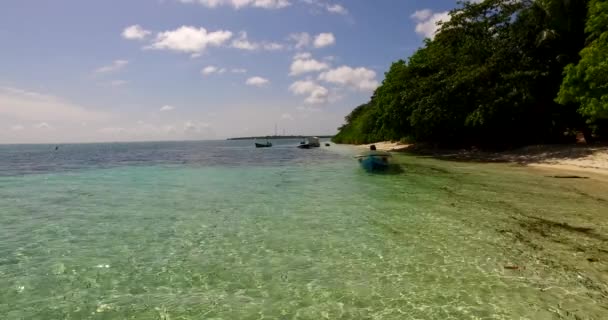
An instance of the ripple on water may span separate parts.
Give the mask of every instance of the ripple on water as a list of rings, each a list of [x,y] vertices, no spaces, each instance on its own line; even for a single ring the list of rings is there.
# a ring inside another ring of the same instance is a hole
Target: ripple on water
[[[496,231],[507,208],[475,198],[482,193],[487,200],[499,192],[487,178],[461,174],[457,169],[438,171],[412,164],[400,175],[372,176],[357,170],[343,149],[334,154],[288,159],[264,166],[140,165],[45,174],[6,177],[0,180],[0,222],[3,232],[0,244],[0,287],[14,289],[0,291],[0,312],[8,319],[41,319],[64,318],[89,319],[350,319],[529,319],[574,318],[575,314],[595,316],[601,314],[595,301],[585,298],[586,290],[562,273],[534,267],[526,254],[519,254],[506,244],[504,235]],[[527,263],[530,267],[524,270],[504,270],[505,263]],[[516,189],[503,191],[515,197]]]

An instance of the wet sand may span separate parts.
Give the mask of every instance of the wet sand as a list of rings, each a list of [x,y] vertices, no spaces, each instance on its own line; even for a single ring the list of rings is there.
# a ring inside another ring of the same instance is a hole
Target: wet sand
[[[578,196],[578,200],[571,199],[574,205],[564,212],[563,206],[547,200],[546,209],[523,212],[515,210],[509,218],[513,222],[500,231],[514,240],[514,250],[522,250],[541,263],[575,276],[578,282],[595,294],[585,294],[608,312],[608,172],[603,169],[587,168],[580,165],[536,164],[522,169],[540,177],[551,179],[562,188]],[[544,290],[565,290],[563,288],[547,286]],[[594,210],[589,210],[589,205],[583,207],[583,203],[593,203]],[[519,205],[524,208],[529,205],[523,201]],[[569,292],[573,295],[581,295],[581,293]]]
[[[528,200],[509,199],[509,191],[499,193],[496,201],[509,207],[505,216],[497,218],[496,230],[503,235],[513,251],[521,255],[522,260],[504,263],[505,276],[528,279],[541,276],[539,270],[543,269],[566,274],[588,290],[584,292],[571,292],[561,287],[548,284],[541,291],[560,291],[568,296],[586,297],[608,313],[608,146],[534,146],[506,152],[457,151],[421,152],[409,146],[396,143],[384,142],[375,144],[378,150],[401,152],[422,161],[431,160],[445,168],[460,167],[484,171],[487,167],[489,177],[499,172],[515,175],[536,175],[540,184],[560,190],[559,201],[548,199],[542,204],[533,193]],[[559,318],[578,319],[575,314],[564,314]],[[435,162],[436,158],[447,162]]]

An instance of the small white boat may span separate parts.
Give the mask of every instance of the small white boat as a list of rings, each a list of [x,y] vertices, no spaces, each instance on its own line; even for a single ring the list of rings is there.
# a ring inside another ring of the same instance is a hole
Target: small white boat
[[[320,143],[319,138],[317,137],[308,137],[303,141],[302,141],[298,147],[298,148],[305,149],[316,148],[321,146]]]

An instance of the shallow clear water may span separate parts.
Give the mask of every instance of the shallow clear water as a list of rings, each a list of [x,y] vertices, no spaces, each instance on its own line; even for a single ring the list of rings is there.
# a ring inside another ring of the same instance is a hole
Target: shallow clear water
[[[357,168],[352,148],[336,146],[311,150],[294,149],[295,141],[278,142],[272,149],[254,149],[252,141],[66,145],[55,151],[53,146],[0,146],[0,289],[0,314],[2,319],[516,319],[551,319],[582,314],[597,318],[604,310],[571,274],[542,268],[513,271],[503,268],[508,264],[529,263],[534,257],[513,249],[498,230],[512,207],[504,204],[528,199],[568,210],[568,203],[577,201],[575,194],[555,193],[563,186],[547,184],[526,173],[500,166],[479,168],[469,164],[451,164],[397,156],[404,170],[400,174],[370,175]],[[534,205],[519,210],[538,210]],[[555,286],[564,290],[544,290]]]

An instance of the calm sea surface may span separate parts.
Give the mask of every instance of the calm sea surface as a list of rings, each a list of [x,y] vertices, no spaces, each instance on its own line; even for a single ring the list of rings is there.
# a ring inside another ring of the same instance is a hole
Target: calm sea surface
[[[404,172],[386,175],[369,175],[358,168],[353,156],[357,150],[336,145],[310,150],[295,149],[298,141],[277,141],[272,149],[254,149],[252,141],[220,141],[216,142],[186,142],[60,145],[57,151],[53,145],[0,146],[0,319],[423,319],[574,319],[574,314],[597,318],[604,311],[571,274],[532,266],[535,257],[514,248],[498,230],[496,216],[507,216],[512,209],[503,202],[527,200],[555,205],[557,186],[547,185],[523,173],[507,175],[502,167],[480,170],[469,164],[455,164],[397,156]],[[529,264],[525,271],[505,270],[506,265]]]

